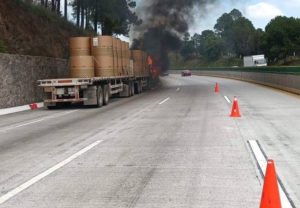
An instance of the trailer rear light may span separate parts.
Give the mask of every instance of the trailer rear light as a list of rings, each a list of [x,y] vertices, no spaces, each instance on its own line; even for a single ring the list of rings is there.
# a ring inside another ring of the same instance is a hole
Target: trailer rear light
[[[65,83],[72,83],[72,80],[58,80],[58,83],[62,84]]]

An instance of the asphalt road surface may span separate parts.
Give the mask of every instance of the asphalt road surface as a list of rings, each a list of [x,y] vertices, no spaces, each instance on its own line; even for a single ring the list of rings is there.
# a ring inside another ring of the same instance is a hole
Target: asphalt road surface
[[[99,109],[89,108],[73,108],[57,110],[40,110],[23,112],[0,117],[0,208],[88,208],[92,207],[115,208],[131,207],[150,208],[223,207],[259,207],[262,185],[261,175],[247,140],[257,140],[267,156],[275,160],[278,174],[288,194],[298,208],[300,205],[300,100],[298,96],[253,84],[233,80],[208,77],[181,77],[177,75],[171,75],[163,78],[161,87],[130,98],[115,99],[107,106]],[[233,96],[238,96],[242,117],[238,119],[229,118]],[[214,93],[214,85],[217,81],[220,85],[221,93]]]

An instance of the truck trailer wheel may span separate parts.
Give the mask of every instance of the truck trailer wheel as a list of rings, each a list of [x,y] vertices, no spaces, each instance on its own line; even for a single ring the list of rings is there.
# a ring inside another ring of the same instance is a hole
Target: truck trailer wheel
[[[128,97],[129,97],[133,96],[132,91],[132,85],[130,81],[128,84]]]
[[[136,82],[134,85],[135,90],[135,94],[140,94],[141,92],[141,87],[142,89],[141,82]]]
[[[134,82],[131,82],[131,96],[134,96],[135,92],[135,89]]]
[[[131,97],[132,95],[131,90],[132,92],[131,88],[132,88],[130,81],[128,84],[127,91],[127,97]]]
[[[104,85],[103,92],[104,97],[103,102],[104,105],[108,105],[109,101],[110,93],[109,94],[109,89],[108,85]]]
[[[100,85],[99,87],[98,85],[97,90],[97,107],[102,107],[103,105],[103,91]]]
[[[49,110],[54,110],[59,108],[55,105],[56,106],[51,105],[53,106],[47,106],[48,111]]]
[[[143,90],[142,83],[143,82],[139,81],[139,94],[142,93]]]
[[[47,109],[52,110],[58,109],[60,107],[56,104],[58,103],[44,103],[44,105]]]

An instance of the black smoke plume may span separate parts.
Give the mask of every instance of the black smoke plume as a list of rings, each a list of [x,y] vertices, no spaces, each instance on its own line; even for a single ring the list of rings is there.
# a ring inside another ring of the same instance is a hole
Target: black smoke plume
[[[135,38],[132,45],[132,49],[141,49],[146,51],[155,58],[155,60],[160,62],[162,71],[168,70],[169,66],[168,53],[171,51],[178,51],[181,46],[181,39],[184,33],[188,32],[189,28],[194,22],[195,11],[203,13],[204,17],[206,10],[206,5],[213,4],[217,1],[215,0],[146,0],[140,0],[144,2],[139,13],[142,17],[143,21],[141,25],[135,27],[133,34]]]

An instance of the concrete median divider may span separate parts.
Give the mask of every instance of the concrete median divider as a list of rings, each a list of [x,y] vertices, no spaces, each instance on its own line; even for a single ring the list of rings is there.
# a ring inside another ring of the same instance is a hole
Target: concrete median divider
[[[4,115],[8,115],[9,114],[21,112],[30,110],[34,110],[44,107],[44,103],[40,102],[41,103],[34,103],[21,106],[0,109],[0,116]]]
[[[267,71],[256,69],[252,71],[248,70],[242,71],[241,67],[240,70],[192,70],[192,75],[207,76],[212,76],[217,77],[234,79],[258,84],[266,86],[297,94],[300,94],[300,73],[291,72],[287,71],[286,72],[282,71],[277,72],[275,71],[271,72]],[[178,70],[170,70],[169,73],[173,73],[178,74],[182,71]],[[300,66],[299,69],[300,72]]]

